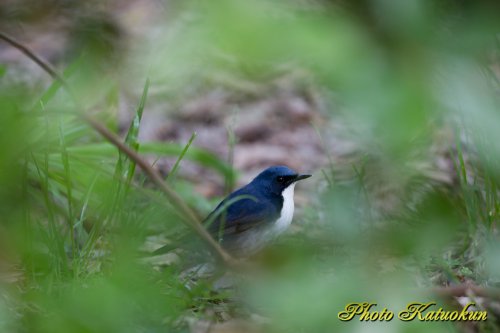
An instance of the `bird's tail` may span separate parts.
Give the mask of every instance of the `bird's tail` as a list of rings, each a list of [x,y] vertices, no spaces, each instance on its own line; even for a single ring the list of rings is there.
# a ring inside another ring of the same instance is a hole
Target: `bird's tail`
[[[187,233],[177,237],[177,238],[172,240],[167,244],[157,249],[150,253],[150,256],[156,256],[165,254],[178,249],[193,249],[199,243],[196,238],[192,233]]]

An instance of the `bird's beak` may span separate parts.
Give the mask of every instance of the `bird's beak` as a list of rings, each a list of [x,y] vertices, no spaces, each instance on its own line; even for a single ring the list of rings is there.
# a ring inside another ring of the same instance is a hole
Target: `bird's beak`
[[[302,175],[298,175],[295,180],[296,181],[297,181],[311,177],[313,175],[307,174],[300,174]]]

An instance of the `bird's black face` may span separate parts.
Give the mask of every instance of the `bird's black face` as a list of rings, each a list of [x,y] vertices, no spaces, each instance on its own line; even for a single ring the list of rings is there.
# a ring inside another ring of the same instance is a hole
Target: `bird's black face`
[[[262,185],[264,185],[272,191],[272,192],[281,194],[287,187],[298,181],[302,179],[308,178],[312,175],[303,174],[303,175],[297,173],[293,170],[287,167],[281,166],[277,166],[268,168],[256,177],[255,181]]]
[[[307,178],[308,178],[312,175],[305,175],[294,174],[290,175],[280,175],[276,176],[275,181],[277,185],[282,187],[285,188],[299,180]]]

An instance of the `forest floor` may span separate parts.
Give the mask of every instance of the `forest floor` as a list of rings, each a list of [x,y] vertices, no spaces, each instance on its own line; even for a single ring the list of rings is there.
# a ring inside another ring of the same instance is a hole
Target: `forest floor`
[[[165,92],[170,88],[163,83],[152,82],[139,133],[140,143],[158,142],[186,144],[195,132],[193,147],[203,148],[234,167],[238,174],[236,187],[248,182],[261,170],[272,165],[286,165],[300,172],[313,173],[314,177],[297,187],[296,202],[300,222],[293,226],[291,234],[316,232],[310,226],[307,207],[315,209],[321,205],[321,195],[333,184],[361,179],[369,203],[370,218],[384,223],[396,216],[409,205],[418,205],[420,199],[430,186],[453,192],[460,188],[460,172],[453,154],[457,152],[457,141],[464,144],[463,159],[465,173],[473,174],[469,164],[473,158],[465,136],[458,138],[451,118],[435,125],[431,144],[412,160],[408,167],[417,171],[414,178],[410,177],[402,182],[394,174],[401,170],[385,170],[377,147],[363,141],[341,107],[328,101],[323,91],[301,70],[292,70],[260,82],[248,81],[234,77],[214,77],[212,82],[195,82],[173,99]],[[128,52],[133,55],[140,50],[141,40],[154,38],[159,34],[168,32],[159,30],[159,23],[170,15],[158,2],[144,1],[123,1],[109,6],[107,12],[112,13]],[[37,54],[62,69],[66,66],[65,59],[73,47],[68,39],[68,20],[49,12],[39,19],[21,27],[9,26],[7,31],[28,46]],[[16,82],[37,88],[50,86],[51,78],[33,62],[6,44],[0,43],[0,64],[9,68],[2,79],[10,85]],[[132,73],[117,76],[117,104],[109,113],[116,116],[118,132],[124,137],[135,114],[135,109],[145,80],[132,80]],[[228,190],[224,180],[214,172],[194,162],[184,160],[178,176],[191,183],[197,195],[208,199],[219,198]],[[214,329],[213,323],[194,317],[191,327],[192,331],[229,332],[238,329],[252,330],[253,326],[241,328],[249,323],[232,319],[222,304],[213,305],[208,312],[220,307],[224,323]],[[163,175],[167,175],[175,163],[177,158],[159,158],[151,154],[147,159]],[[466,263],[459,263],[454,269],[454,274],[467,283],[476,283],[472,278],[475,274],[465,272]],[[440,267],[430,273],[438,285],[445,285],[449,282],[443,277],[450,273]],[[380,259],[380,269],[394,270],[394,259],[389,257]],[[159,246],[169,235],[155,235],[148,246]],[[267,318],[262,318],[255,314],[251,322],[265,322]],[[407,195],[409,189],[416,183],[418,189]],[[314,212],[321,217],[324,212]]]

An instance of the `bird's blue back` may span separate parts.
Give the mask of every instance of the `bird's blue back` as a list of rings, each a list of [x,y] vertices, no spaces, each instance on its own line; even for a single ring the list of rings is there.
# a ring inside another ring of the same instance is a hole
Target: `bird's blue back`
[[[249,228],[274,222],[279,217],[283,202],[282,196],[272,192],[268,189],[265,183],[256,178],[249,184],[232,193],[219,204],[206,219],[206,223],[213,219],[214,215],[220,213],[208,227],[208,229],[217,240],[223,241],[232,235],[241,233]]]
[[[264,170],[247,185],[232,193],[226,198],[212,211],[204,222],[209,232],[229,251],[236,251],[245,252],[258,248],[259,242],[268,237],[263,234],[280,218],[284,199],[282,194],[285,189],[296,180],[297,172],[285,166],[273,166]],[[243,248],[247,245],[248,249]]]

